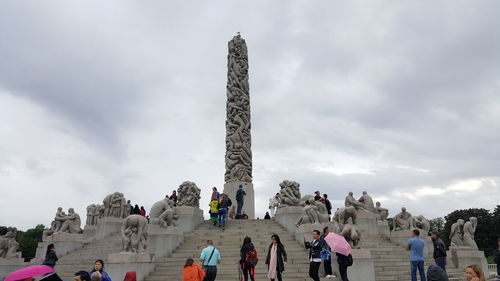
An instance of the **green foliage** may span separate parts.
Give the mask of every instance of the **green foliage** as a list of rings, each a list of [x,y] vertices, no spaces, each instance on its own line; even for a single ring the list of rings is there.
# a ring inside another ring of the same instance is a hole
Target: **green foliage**
[[[463,219],[467,222],[470,217],[477,217],[478,223],[475,234],[475,240],[480,250],[485,252],[486,255],[489,256],[497,246],[497,238],[498,232],[495,232],[495,229],[499,226],[494,224],[495,220],[494,218],[494,214],[485,209],[471,208],[473,209],[460,210],[456,210],[444,217],[446,221],[441,237],[447,246],[449,246],[451,241],[449,236],[451,231],[451,226],[459,219]]]
[[[25,261],[28,261],[35,257],[36,250],[38,243],[42,241],[42,234],[46,226],[39,224],[35,228],[26,230],[28,231],[24,231],[26,232],[18,231],[17,240],[21,246],[22,257],[24,257]]]
[[[430,225],[430,230],[436,230],[441,234],[444,229],[445,225],[445,222],[444,218],[440,217],[432,219],[429,221]]]
[[[7,227],[5,226],[0,226],[0,235],[5,235],[7,232]]]

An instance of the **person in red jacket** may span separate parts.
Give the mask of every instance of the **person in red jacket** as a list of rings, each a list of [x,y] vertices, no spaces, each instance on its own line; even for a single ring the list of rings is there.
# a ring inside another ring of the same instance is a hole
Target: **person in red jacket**
[[[188,258],[185,265],[183,269],[183,277],[182,281],[203,281],[205,274],[204,270],[197,264],[196,264],[192,258]]]
[[[140,214],[141,216],[146,217],[146,211],[142,205],[140,209]]]

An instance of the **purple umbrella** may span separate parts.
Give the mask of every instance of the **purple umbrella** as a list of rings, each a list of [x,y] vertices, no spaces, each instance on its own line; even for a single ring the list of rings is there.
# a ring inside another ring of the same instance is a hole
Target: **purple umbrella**
[[[34,266],[30,266],[20,269],[9,274],[4,281],[15,281],[37,276],[42,275],[53,272],[55,271],[50,267],[45,265],[32,265]]]

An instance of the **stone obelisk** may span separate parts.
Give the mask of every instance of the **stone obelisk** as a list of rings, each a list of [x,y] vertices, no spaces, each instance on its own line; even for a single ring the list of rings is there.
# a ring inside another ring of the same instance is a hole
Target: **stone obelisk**
[[[251,140],[250,103],[248,75],[248,57],[247,48],[244,38],[243,40],[238,32],[228,44],[228,71],[227,75],[228,79],[226,89],[227,98],[226,109],[226,132],[225,177],[224,192],[231,198],[233,205],[237,205],[236,194],[240,184],[246,193],[244,200],[243,209],[251,219],[255,218],[255,203],[254,190],[252,182],[252,163]]]

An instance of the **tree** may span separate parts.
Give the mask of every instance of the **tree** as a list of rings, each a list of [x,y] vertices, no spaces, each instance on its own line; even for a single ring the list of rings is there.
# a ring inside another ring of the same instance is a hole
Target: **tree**
[[[18,231],[17,240],[21,247],[22,257],[24,257],[25,261],[28,261],[35,257],[37,247],[39,242],[42,242],[42,234],[46,226],[39,224],[35,228],[26,230],[28,231],[24,231],[26,232]]]
[[[445,217],[446,223],[441,237],[447,246],[449,246],[451,241],[449,236],[451,231],[451,227],[458,219],[462,219],[468,221],[470,217],[475,217],[478,219],[478,223],[475,234],[475,240],[478,246],[479,250],[484,251],[487,256],[491,255],[497,244],[496,239],[495,228],[497,227],[494,223],[494,215],[485,209],[471,208],[473,209],[460,210],[456,210],[446,216]]]
[[[430,223],[430,228],[431,230],[435,230],[439,232],[439,234],[442,234],[443,230],[444,230],[445,222],[444,218],[440,217],[432,219],[428,222]]]

